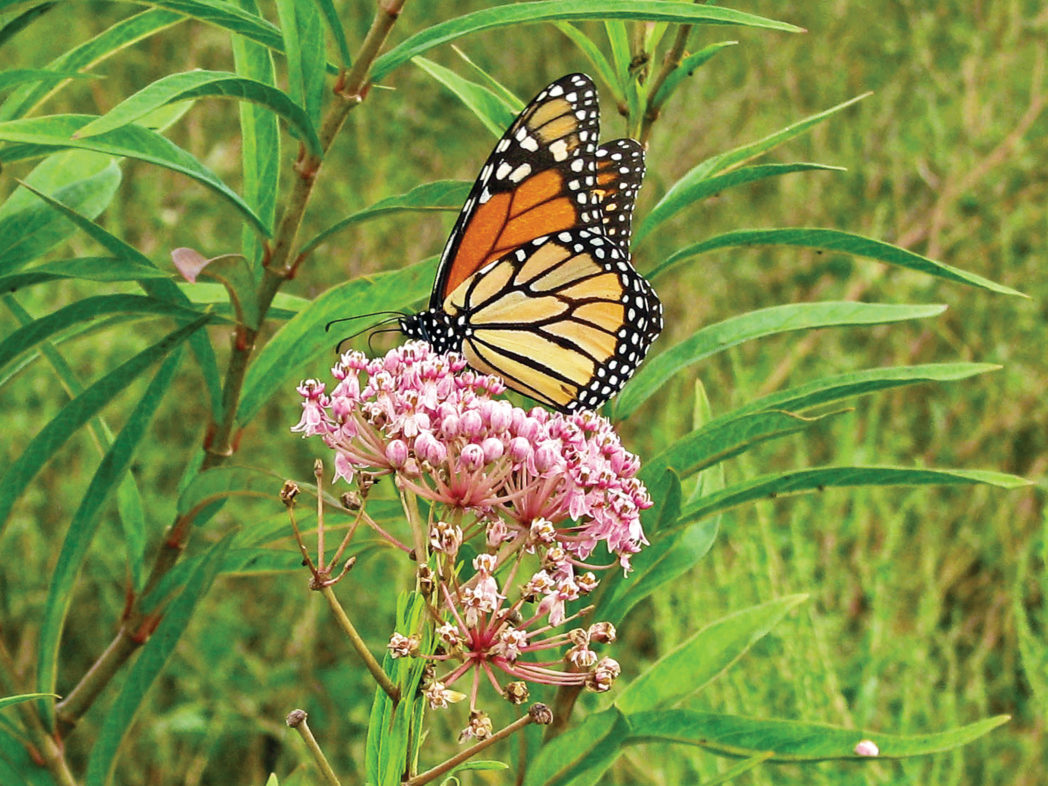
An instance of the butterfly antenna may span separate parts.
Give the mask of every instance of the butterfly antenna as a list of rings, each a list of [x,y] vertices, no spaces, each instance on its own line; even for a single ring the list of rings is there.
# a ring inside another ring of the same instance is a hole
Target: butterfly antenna
[[[387,310],[381,311],[373,312],[336,319],[329,321],[325,326],[325,331],[328,332],[333,324],[359,319],[385,315],[394,315],[397,319],[406,315],[402,312]],[[385,320],[376,324],[381,324],[390,320]],[[353,336],[361,334],[358,333]]]
[[[388,328],[386,329],[373,331],[369,336],[368,341],[368,346],[370,354],[374,354],[374,349],[372,345],[372,341],[376,335],[378,335],[386,333],[399,332],[399,328]]]
[[[347,342],[382,325],[398,320],[404,316],[399,312],[375,312],[378,313],[387,313],[396,315],[380,321],[341,339],[336,347],[336,353],[341,354],[343,345]],[[376,332],[396,332],[400,328],[392,328]],[[371,349],[370,338],[369,336],[369,350]],[[334,320],[331,324],[335,322],[346,320]],[[345,319],[353,319],[353,317]]]

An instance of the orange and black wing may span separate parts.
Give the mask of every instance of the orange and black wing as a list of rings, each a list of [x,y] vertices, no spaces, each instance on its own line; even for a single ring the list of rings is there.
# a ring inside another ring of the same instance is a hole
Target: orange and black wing
[[[645,173],[644,148],[638,141],[628,138],[620,138],[600,145],[596,152],[596,183],[592,193],[599,202],[604,233],[616,243],[620,251],[629,257],[632,219],[637,196]]]
[[[451,323],[463,324],[461,351],[474,369],[499,376],[512,388],[559,410],[596,409],[620,390],[639,365],[662,326],[662,305],[647,281],[636,272],[614,241],[597,228],[564,230],[533,241],[480,269],[457,287],[443,303],[443,312]]]
[[[442,255],[430,301],[430,308],[440,308],[449,293],[487,264],[510,253],[538,237],[564,230],[600,226],[600,210],[591,192],[596,183],[596,154],[599,131],[599,112],[596,89],[591,79],[583,74],[571,74],[558,79],[539,93],[509,127],[484,165],[452,231]]]

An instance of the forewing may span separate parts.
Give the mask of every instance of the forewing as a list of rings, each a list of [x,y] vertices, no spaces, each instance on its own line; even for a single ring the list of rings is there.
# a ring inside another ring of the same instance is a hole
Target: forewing
[[[550,84],[533,99],[507,130],[482,168],[444,248],[430,304],[437,308],[450,292],[485,265],[512,252],[540,236],[564,230],[597,226],[601,217],[590,191],[594,188],[599,118],[596,88],[589,76],[571,73]]]
[[[600,230],[574,229],[539,238],[488,264],[456,288],[442,305],[445,312],[465,326],[462,350],[470,365],[482,372],[499,374],[512,389],[562,410],[595,409],[620,390],[642,360],[661,325],[661,304],[648,283],[635,271],[613,241]]]

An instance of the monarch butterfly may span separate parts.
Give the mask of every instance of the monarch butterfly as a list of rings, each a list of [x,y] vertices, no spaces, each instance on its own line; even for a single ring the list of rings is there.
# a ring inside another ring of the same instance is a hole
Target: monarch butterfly
[[[406,336],[426,340],[437,352],[460,351],[475,370],[500,376],[508,386],[540,402],[563,411],[599,407],[620,390],[638,366],[662,328],[662,305],[650,284],[630,264],[629,245],[632,213],[644,170],[644,149],[635,139],[618,139],[598,146],[599,118],[596,87],[587,75],[571,73],[551,83],[533,99],[507,129],[482,168],[449,237],[439,263],[428,310],[398,320]]]

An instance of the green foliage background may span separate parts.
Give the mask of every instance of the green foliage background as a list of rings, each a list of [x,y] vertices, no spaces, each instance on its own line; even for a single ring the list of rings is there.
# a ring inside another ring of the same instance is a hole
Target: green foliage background
[[[1047,467],[1045,249],[1048,133],[1044,46],[1048,14],[1035,2],[780,2],[749,0],[733,7],[803,25],[806,36],[707,26],[693,34],[690,50],[728,38],[739,40],[686,83],[655,126],[638,212],[641,217],[676,179],[698,161],[872,89],[875,94],[789,144],[774,160],[821,161],[848,171],[798,173],[731,190],[675,218],[637,252],[642,272],[689,242],[734,228],[830,226],[881,238],[1022,290],[1032,299],[1005,298],[833,253],[777,248],[711,253],[659,289],[668,313],[663,349],[708,323],[758,307],[813,300],[946,303],[950,309],[938,318],[870,330],[794,334],[746,344],[697,367],[715,415],[793,381],[872,366],[967,360],[1002,364],[998,372],[943,386],[920,386],[869,398],[802,435],[760,447],[727,467],[735,479],[793,466],[862,463],[988,468],[1027,476],[1043,486]],[[761,601],[806,591],[812,598],[690,705],[693,709],[781,717],[915,733],[961,725],[992,714],[1012,714],[1012,722],[960,750],[907,762],[760,767],[738,777],[735,783],[1043,783],[1048,776],[1044,497],[1038,490],[921,487],[827,491],[811,497],[768,501],[727,514],[714,549],[686,577],[629,616],[614,651],[628,678],[712,619]],[[341,773],[360,772],[372,688],[299,572],[218,578],[152,693],[120,760],[119,783],[264,783],[268,771],[291,772],[304,753],[282,723],[287,710],[301,705]],[[354,114],[327,162],[304,238],[382,198],[442,178],[472,179],[492,140],[476,118],[420,69],[404,66]],[[82,431],[22,496],[4,535],[0,580],[0,613],[13,627],[0,631],[17,665],[31,667],[36,653],[16,649],[37,624],[60,540],[92,473],[98,454]],[[128,160],[118,195],[101,223],[161,264],[176,246],[191,246],[210,256],[237,250],[238,217],[203,188],[164,170]],[[438,252],[453,218],[449,214],[393,217],[338,235],[319,249],[287,291],[309,297],[351,276],[403,266]],[[86,80],[60,96],[52,111],[107,110],[132,91],[173,70],[229,67],[228,37],[197,24],[184,24],[104,64],[104,80]],[[109,514],[91,550],[63,643],[59,686],[78,678],[111,638],[123,605],[126,570],[117,518]],[[133,468],[143,487],[162,491],[146,499],[151,548],[172,516],[182,461],[201,439],[206,401],[200,380],[182,374]],[[459,43],[468,56],[524,97],[562,73],[589,65],[552,26],[541,25],[475,35]],[[38,66],[126,14],[119,4],[83,3],[60,8],[0,51],[23,67]],[[309,478],[314,447],[287,433],[299,406],[291,389],[268,406],[241,439],[239,459],[291,477]],[[213,100],[186,114],[169,135],[238,189],[239,153],[235,106]],[[24,373],[0,391],[8,463],[65,401],[56,378]],[[382,555],[363,561],[339,591],[371,642],[388,636],[396,577],[407,578],[403,566]],[[630,749],[607,782],[676,784],[708,779],[730,765],[705,753],[657,746]],[[624,426],[624,441],[643,457],[689,428],[694,374],[673,380]],[[76,372],[86,381],[161,337],[146,323],[65,345]],[[236,505],[193,536],[196,553],[231,529],[283,516],[266,504]],[[451,14],[447,3],[410,2],[393,41]],[[71,741],[70,758],[81,765],[115,695],[95,706]],[[84,294],[72,283],[28,293],[22,305],[37,315]],[[351,41],[360,41],[370,20],[371,4],[337,3]],[[107,412],[115,430],[142,390],[129,390]],[[624,131],[612,105],[604,104],[604,138]],[[462,61],[446,46],[427,55],[461,71]],[[0,178],[3,196],[29,167],[19,164]],[[70,240],[68,257],[93,252],[79,233]],[[500,782],[506,775],[476,773],[463,782]],[[192,400],[200,400],[200,421],[183,416]],[[460,718],[435,730],[453,739]],[[461,1],[455,15],[486,4]],[[16,325],[5,311],[0,324],[6,334]]]

